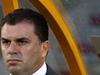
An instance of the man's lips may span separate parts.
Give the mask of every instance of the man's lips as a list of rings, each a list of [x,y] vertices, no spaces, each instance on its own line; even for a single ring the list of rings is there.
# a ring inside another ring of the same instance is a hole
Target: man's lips
[[[7,62],[22,62],[22,60],[18,59],[8,59]]]
[[[22,60],[18,59],[8,59],[7,62],[8,65],[11,66],[15,66],[22,62]]]

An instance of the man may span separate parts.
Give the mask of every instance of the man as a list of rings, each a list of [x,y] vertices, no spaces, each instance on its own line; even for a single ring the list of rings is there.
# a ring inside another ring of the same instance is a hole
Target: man
[[[50,69],[49,66],[46,65],[45,61],[48,51],[49,46],[48,41],[48,26],[46,21],[42,15],[36,12],[31,10],[32,9],[18,9],[10,13],[2,19],[0,24],[1,32],[1,45],[2,53],[5,65],[6,65],[7,69],[11,74],[12,75],[56,75],[56,73],[52,72],[54,71]]]

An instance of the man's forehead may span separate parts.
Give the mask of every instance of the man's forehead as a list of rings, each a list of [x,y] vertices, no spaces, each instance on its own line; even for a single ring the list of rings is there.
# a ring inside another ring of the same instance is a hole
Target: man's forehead
[[[16,32],[16,31],[20,33],[21,32],[25,32],[32,31],[33,33],[34,29],[34,26],[30,23],[24,22],[20,22],[22,23],[18,23],[14,25],[10,25],[6,23],[4,25],[2,28],[1,32],[10,32],[8,33],[12,32]]]
[[[33,32],[34,30],[33,26],[28,23],[19,23],[16,25],[10,25],[6,23],[2,28],[1,32],[1,36],[6,37],[19,37],[17,38],[27,36],[29,35],[31,35],[35,32]]]
[[[4,25],[2,28],[2,29],[9,30],[16,30],[14,29],[19,30],[27,30],[25,29],[29,30],[27,29],[31,30],[32,29],[33,30],[34,29],[34,25],[31,23],[26,22],[22,21],[22,22],[17,23],[14,25],[13,25],[6,23]]]

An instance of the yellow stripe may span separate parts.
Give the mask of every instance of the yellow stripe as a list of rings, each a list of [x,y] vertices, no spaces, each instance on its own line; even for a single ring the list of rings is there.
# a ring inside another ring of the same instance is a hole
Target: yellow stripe
[[[1,0],[2,4],[3,12],[4,10],[4,15],[6,15],[11,12],[15,9],[18,9],[18,7],[19,9],[18,0]]]
[[[18,9],[19,8],[18,1],[19,0],[12,0],[13,2],[14,9]]]
[[[54,6],[52,2],[50,1],[52,0],[46,1],[48,0],[39,0],[43,3],[41,4],[45,4],[43,5],[48,9],[50,9],[48,11],[52,14],[55,19],[59,24],[57,25],[59,25],[61,29],[68,41],[70,45],[72,50],[77,62],[79,67],[82,74],[82,75],[86,75],[86,73],[84,69],[83,63],[80,57],[81,57],[79,53],[79,51],[77,47],[76,48],[76,44],[69,30],[69,29],[64,22],[61,16],[60,17],[60,13],[55,9],[57,8],[54,8]]]
[[[62,48],[66,58],[68,61],[67,60],[69,67],[70,65],[70,69],[72,73],[70,74],[75,75],[87,75],[86,69],[82,60],[79,50],[77,46],[77,44],[72,35],[68,27],[61,16],[56,7],[53,3],[52,0],[30,0],[31,3],[39,9],[46,18],[50,24],[50,20],[52,22],[51,26],[53,31],[54,30],[55,31],[53,32],[58,34],[54,36],[58,36],[57,38],[60,43],[62,44],[60,44]],[[55,30],[58,26],[60,29],[58,29],[59,31],[62,30],[61,31],[59,34],[58,31]],[[64,39],[58,39],[60,37],[66,38]],[[64,36],[65,37],[58,35],[61,34],[63,35],[64,33]],[[55,21],[56,23],[52,23]],[[53,17],[52,18],[52,19],[49,18]],[[70,53],[72,54],[67,54]],[[52,21],[53,19],[54,21]],[[52,26],[53,24],[53,27]],[[70,56],[67,56],[68,55]]]

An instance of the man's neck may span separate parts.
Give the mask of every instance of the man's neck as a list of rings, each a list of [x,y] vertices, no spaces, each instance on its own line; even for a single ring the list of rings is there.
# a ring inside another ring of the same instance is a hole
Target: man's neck
[[[31,75],[46,75],[47,69],[46,63],[44,61],[44,64],[34,73]]]

